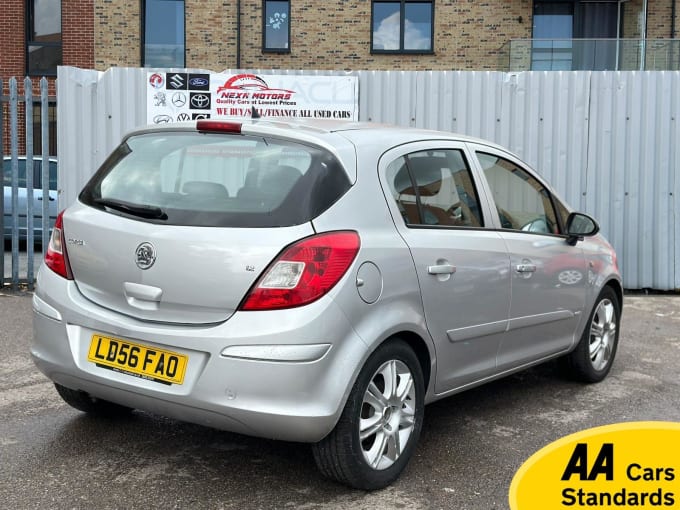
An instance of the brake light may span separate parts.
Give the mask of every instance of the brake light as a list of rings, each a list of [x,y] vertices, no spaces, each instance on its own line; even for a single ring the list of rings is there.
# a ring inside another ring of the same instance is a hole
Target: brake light
[[[213,120],[198,120],[196,126],[197,130],[200,132],[229,133],[241,134],[241,130],[242,124],[238,122]]]
[[[354,260],[360,248],[360,238],[356,232],[342,231],[321,234],[306,238],[286,248],[269,266],[250,291],[239,309],[247,311],[281,309],[302,306],[317,300],[330,291],[345,274]]]
[[[63,218],[64,210],[57,217],[55,223],[44,259],[45,264],[56,273],[69,280],[73,280],[73,278],[64,242],[65,238],[63,230]]]

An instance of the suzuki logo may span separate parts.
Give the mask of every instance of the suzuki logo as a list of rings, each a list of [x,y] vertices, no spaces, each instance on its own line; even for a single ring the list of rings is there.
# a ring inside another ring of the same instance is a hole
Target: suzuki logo
[[[172,95],[172,104],[176,107],[180,108],[186,105],[186,96],[183,92],[178,92]]]
[[[136,264],[140,269],[145,270],[150,268],[155,263],[156,259],[156,252],[154,247],[150,242],[145,242],[140,244],[137,248],[135,252],[135,258]]]
[[[173,88],[178,89],[183,87],[184,85],[184,79],[183,75],[175,74],[170,77],[169,82],[172,87]]]
[[[204,108],[208,106],[210,102],[209,96],[205,94],[196,94],[191,97],[191,106],[195,108]]]

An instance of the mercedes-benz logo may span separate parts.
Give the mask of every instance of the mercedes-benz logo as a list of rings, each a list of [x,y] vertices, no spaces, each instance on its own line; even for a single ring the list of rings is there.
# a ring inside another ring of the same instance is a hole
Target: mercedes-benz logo
[[[150,242],[145,242],[140,244],[137,248],[135,252],[135,260],[136,264],[140,269],[145,270],[150,268],[155,263],[156,259],[156,252],[155,248]]]
[[[196,94],[191,97],[191,105],[196,108],[205,108],[210,102],[210,97],[205,94]]]
[[[181,108],[179,107],[184,107],[186,103],[186,95],[181,92],[177,92],[173,94],[172,99],[172,104],[176,107]]]

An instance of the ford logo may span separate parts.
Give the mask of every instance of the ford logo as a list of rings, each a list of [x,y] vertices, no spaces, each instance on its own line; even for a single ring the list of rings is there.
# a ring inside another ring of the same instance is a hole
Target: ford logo
[[[195,77],[191,79],[190,78],[189,83],[190,85],[195,87],[204,86],[208,85],[208,80],[204,78],[199,77]]]

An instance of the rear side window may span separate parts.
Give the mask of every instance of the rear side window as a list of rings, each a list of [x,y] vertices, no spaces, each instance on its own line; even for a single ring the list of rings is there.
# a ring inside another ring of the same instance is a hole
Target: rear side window
[[[297,225],[306,222],[319,215],[348,190],[350,183],[346,173],[334,156],[319,148],[282,140],[250,136],[177,132],[138,135],[130,138],[113,153],[83,190],[79,199],[86,204],[115,214],[137,216],[146,221],[166,224],[226,227],[268,227]],[[146,209],[157,213],[137,215],[135,211]]]
[[[393,196],[405,222],[409,226],[478,227],[483,225],[478,198],[466,160],[460,150],[429,150],[408,154],[395,160],[388,166],[386,176]]]

